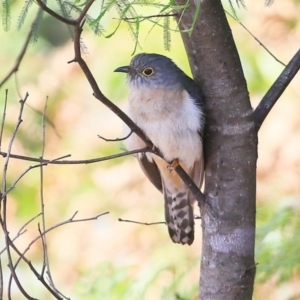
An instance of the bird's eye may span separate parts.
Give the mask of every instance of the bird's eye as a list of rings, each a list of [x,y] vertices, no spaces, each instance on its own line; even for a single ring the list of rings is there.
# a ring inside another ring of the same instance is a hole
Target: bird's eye
[[[153,68],[149,67],[147,67],[142,70],[143,75],[147,76],[148,77],[153,75],[154,73],[154,72]]]

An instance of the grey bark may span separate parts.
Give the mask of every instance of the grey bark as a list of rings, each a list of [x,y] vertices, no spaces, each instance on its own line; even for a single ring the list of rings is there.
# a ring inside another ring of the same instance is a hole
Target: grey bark
[[[239,300],[248,300],[252,299],[255,271],[254,252],[255,230],[256,161],[257,157],[257,138],[252,107],[251,107],[246,83],[238,54],[221,2],[217,0],[202,0],[201,5],[201,11],[191,36],[183,32],[182,36],[194,77],[201,87],[206,105],[206,127],[204,140],[205,166],[206,171],[205,182],[205,194],[206,204],[201,205],[203,241],[202,251],[199,299],[204,300],[234,299]],[[191,3],[190,7],[184,12],[179,24],[181,31],[190,28],[195,10],[195,4]],[[177,0],[177,4],[185,4],[185,0]]]

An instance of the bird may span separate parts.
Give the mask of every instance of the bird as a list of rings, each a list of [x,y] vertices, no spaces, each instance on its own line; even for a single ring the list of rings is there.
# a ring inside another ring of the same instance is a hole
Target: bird
[[[194,238],[194,217],[193,206],[196,200],[169,162],[178,162],[199,188],[201,188],[204,175],[203,141],[204,122],[205,124],[204,103],[200,89],[194,80],[187,75],[169,58],[163,55],[152,53],[140,53],[133,57],[129,65],[120,67],[113,71],[127,73],[127,83],[129,87],[129,95],[126,113],[143,132],[147,139],[151,141],[156,149],[160,151],[162,157],[152,153],[140,153],[136,155],[137,159],[142,170],[154,186],[163,193],[165,218],[171,240],[175,243],[192,245]],[[130,136],[124,141],[125,147],[129,150],[134,150],[146,147],[145,142],[134,133],[130,134],[131,130],[125,125],[125,134]]]

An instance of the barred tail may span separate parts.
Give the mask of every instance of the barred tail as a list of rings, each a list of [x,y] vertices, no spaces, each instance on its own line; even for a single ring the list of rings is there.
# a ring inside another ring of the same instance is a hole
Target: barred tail
[[[174,198],[164,187],[165,212],[165,217],[168,228],[169,234],[173,242],[178,243],[191,245],[194,240],[194,217],[193,208],[188,198],[188,192],[176,194]]]

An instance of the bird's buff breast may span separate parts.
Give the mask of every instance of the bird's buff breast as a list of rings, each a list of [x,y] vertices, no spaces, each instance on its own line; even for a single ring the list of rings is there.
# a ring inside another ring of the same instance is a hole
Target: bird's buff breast
[[[153,143],[162,153],[166,160],[170,161],[177,158],[189,168],[193,165],[196,160],[200,160],[202,155],[202,142],[198,132],[201,131],[203,124],[201,117],[202,113],[186,91],[178,90],[144,89],[131,89],[129,97],[129,102],[127,112],[134,122],[140,127]],[[126,147],[130,150],[141,148],[141,141],[136,135],[132,135],[125,143]]]

